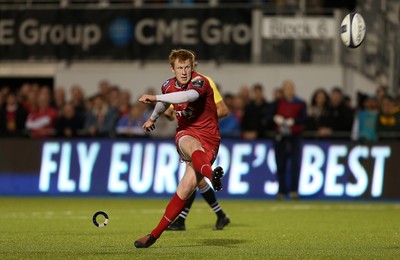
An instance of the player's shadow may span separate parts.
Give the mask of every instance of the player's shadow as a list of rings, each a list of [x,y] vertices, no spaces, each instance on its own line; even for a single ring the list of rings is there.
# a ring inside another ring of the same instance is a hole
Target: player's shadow
[[[249,227],[253,225],[248,225],[243,223],[239,223],[235,222],[234,224],[231,224],[227,226],[227,229],[229,229],[229,228],[234,226],[235,228],[238,227]],[[210,227],[210,225],[208,224],[202,224],[204,225],[199,225],[198,227],[199,231],[201,229],[209,229]],[[219,232],[218,230],[217,232]]]
[[[242,244],[247,242],[247,240],[241,239],[201,239],[199,242],[200,245],[205,246],[210,246],[229,247],[233,247],[237,245]]]

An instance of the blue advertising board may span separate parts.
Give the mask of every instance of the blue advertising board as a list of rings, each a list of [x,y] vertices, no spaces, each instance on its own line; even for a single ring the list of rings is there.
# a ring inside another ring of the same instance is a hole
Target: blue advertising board
[[[113,196],[144,197],[169,197],[175,192],[180,179],[185,172],[185,164],[181,163],[173,141],[160,140],[126,139],[99,140],[86,139],[38,141],[31,140],[14,144],[12,151],[3,148],[1,155],[7,152],[7,156],[2,156],[0,170],[0,195],[81,196]],[[325,141],[306,141],[303,145],[300,174],[299,192],[302,197],[313,198],[400,198],[400,175],[396,174],[400,148],[399,144],[362,144],[346,142],[341,143]],[[267,140],[250,142],[249,141],[225,140],[221,145],[215,165],[223,166],[226,174],[223,180],[224,189],[217,194],[221,198],[274,198],[278,190],[273,142]],[[22,150],[35,156],[19,156],[18,150]],[[5,161],[5,157],[13,159]]]

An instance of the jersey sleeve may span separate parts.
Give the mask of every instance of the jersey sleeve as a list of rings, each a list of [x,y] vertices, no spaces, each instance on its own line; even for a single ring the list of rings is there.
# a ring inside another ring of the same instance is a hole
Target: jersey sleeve
[[[214,94],[214,100],[216,104],[222,101],[223,99],[215,83],[210,77],[205,77],[207,78],[209,82],[211,87],[212,87]]]
[[[211,88],[210,84],[207,78],[206,78],[199,75],[197,76],[195,76],[190,82],[188,86],[187,90],[192,89],[196,90],[199,94],[201,96],[207,95],[207,90],[208,92],[210,87]]]
[[[168,89],[171,83],[171,79],[167,79],[169,80],[165,81],[161,87],[161,90],[162,94],[166,94],[167,93],[167,89]]]

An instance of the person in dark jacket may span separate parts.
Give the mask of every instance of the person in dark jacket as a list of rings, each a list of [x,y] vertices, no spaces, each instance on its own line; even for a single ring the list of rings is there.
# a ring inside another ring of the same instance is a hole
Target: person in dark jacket
[[[77,115],[75,109],[74,105],[70,102],[71,103],[67,103],[63,106],[61,116],[58,120],[56,124],[56,128],[57,136],[60,137],[74,137],[78,136],[79,132],[83,127],[83,122],[80,116]]]
[[[0,108],[0,136],[19,136],[23,135],[25,128],[25,124],[27,117],[28,113],[22,104],[18,103],[16,94],[11,92],[7,95],[5,104]]]
[[[296,199],[299,197],[298,192],[298,188],[300,165],[302,142],[301,134],[305,126],[307,116],[306,105],[304,101],[295,95],[295,87],[293,82],[289,80],[285,80],[282,87],[283,93],[283,97],[273,103],[270,112],[268,119],[274,122],[276,134],[274,144],[277,171],[277,175],[279,183],[278,199],[284,199],[288,194],[291,199]],[[291,161],[289,170],[291,183],[288,186],[286,173],[289,160]]]
[[[249,140],[265,137],[265,133],[267,129],[267,124],[266,117],[269,106],[267,102],[264,97],[263,88],[261,84],[256,84],[253,88],[253,99],[246,105],[243,117],[241,124],[242,138]]]

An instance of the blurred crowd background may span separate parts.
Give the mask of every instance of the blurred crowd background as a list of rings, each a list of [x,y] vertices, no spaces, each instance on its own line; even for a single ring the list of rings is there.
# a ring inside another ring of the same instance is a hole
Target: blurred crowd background
[[[75,85],[70,88],[70,93],[66,93],[66,89],[60,85],[54,89],[36,82],[27,82],[19,86],[1,85],[0,96],[0,136],[5,137],[19,137],[23,136],[31,138],[68,137],[123,137],[168,138],[174,136],[176,126],[176,122],[169,120],[165,117],[161,117],[156,124],[157,130],[150,135],[144,132],[141,127],[153,110],[152,106],[139,103],[138,99],[142,93],[136,93],[134,89],[120,87],[107,80],[99,80],[98,91],[95,95],[87,96],[84,90],[84,86]],[[375,93],[359,93],[356,101],[343,94],[340,86],[321,86],[316,89],[306,102],[308,119],[303,131],[303,136],[307,138],[331,138],[371,141],[396,138],[400,139],[400,95],[394,96],[388,94],[386,86],[378,86]],[[274,127],[270,108],[273,102],[286,96],[279,86],[272,87],[261,84],[256,84],[252,86],[241,86],[239,93],[228,92],[223,86],[218,86],[225,103],[230,111],[229,115],[219,121],[222,137],[235,138],[240,138],[248,140],[274,137]],[[159,87],[148,87],[147,93],[160,94]],[[295,82],[288,81],[296,87]]]

